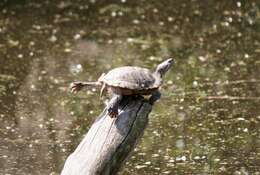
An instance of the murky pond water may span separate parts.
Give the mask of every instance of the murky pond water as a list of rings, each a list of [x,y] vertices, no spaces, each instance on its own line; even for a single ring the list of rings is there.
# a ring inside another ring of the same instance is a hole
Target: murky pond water
[[[95,89],[90,89],[75,96],[67,92],[68,83],[75,80],[96,80],[101,73],[118,66],[131,65],[153,68],[164,58],[171,56],[177,61],[165,78],[161,99],[154,107],[144,136],[120,173],[121,175],[144,174],[232,174],[238,175],[260,174],[260,6],[259,0],[243,1],[200,1],[196,0],[136,1],[54,0],[37,1],[31,0],[2,0],[0,6],[0,174],[59,174],[66,158],[76,147],[97,115],[102,111],[104,105]]]

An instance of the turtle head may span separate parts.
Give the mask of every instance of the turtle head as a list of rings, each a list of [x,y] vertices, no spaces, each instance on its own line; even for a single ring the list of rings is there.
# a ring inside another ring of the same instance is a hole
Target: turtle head
[[[162,77],[170,68],[173,63],[173,59],[171,58],[168,59],[159,64],[156,69],[155,73],[160,75]]]

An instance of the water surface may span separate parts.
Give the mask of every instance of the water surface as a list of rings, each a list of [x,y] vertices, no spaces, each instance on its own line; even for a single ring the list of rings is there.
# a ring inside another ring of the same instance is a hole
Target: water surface
[[[140,143],[121,171],[121,175],[146,174],[231,174],[239,175],[260,174],[260,101],[260,56],[260,5],[257,0],[245,1],[194,1],[182,0],[150,1],[144,0],[135,2],[124,0],[119,1],[47,0],[42,2],[33,0],[11,1],[5,0],[0,2],[0,170],[0,174],[53,174],[59,174],[66,158],[76,147],[104,106],[103,101],[99,100],[99,94],[95,88],[73,95],[67,92],[67,88],[70,82],[76,80],[94,81],[103,73],[112,68],[124,65],[140,66],[152,69],[165,58],[171,56],[177,61],[165,78],[165,82],[162,88],[162,98],[153,108],[148,126]]]

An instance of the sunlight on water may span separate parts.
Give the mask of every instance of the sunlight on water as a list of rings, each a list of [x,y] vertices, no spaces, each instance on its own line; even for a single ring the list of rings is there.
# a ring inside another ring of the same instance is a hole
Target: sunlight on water
[[[30,1],[9,1],[5,0],[0,3],[0,35],[2,39],[0,43],[0,133],[1,137],[0,148],[0,174],[59,174],[66,158],[75,148],[105,105],[99,98],[98,89],[92,88],[73,96],[68,92],[69,83],[76,80],[95,81],[102,74],[115,67],[129,65],[145,67],[153,70],[159,62],[168,57],[174,57],[175,64],[166,76],[162,91],[162,98],[153,108],[148,126],[143,137],[119,174],[125,175],[142,174],[229,174],[239,175],[260,174],[259,162],[260,158],[260,109],[259,49],[260,15],[259,2],[255,0],[250,1],[209,1],[205,2],[181,0],[169,1],[142,1],[138,2],[122,0],[112,3],[101,1],[46,1],[42,2]]]

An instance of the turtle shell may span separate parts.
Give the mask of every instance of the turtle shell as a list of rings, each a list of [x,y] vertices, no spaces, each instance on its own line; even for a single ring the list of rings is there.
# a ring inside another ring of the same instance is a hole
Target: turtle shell
[[[100,77],[98,81],[105,83],[110,86],[125,88],[135,90],[142,90],[158,88],[160,84],[156,83],[156,79],[158,79],[147,69],[138,67],[127,66],[123,67],[116,68],[110,71],[105,75]]]

